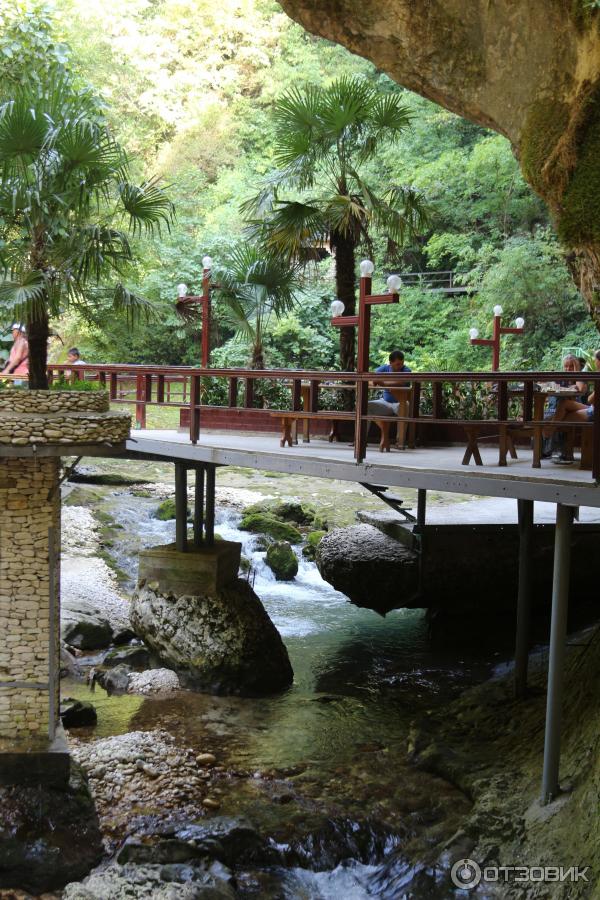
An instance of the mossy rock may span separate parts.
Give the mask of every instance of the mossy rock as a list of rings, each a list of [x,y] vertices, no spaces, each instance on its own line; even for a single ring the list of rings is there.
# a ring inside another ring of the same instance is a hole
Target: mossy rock
[[[284,581],[289,581],[294,579],[298,571],[298,561],[294,552],[289,542],[285,541],[278,541],[271,544],[267,551],[266,558],[266,562],[273,572],[277,580]]]
[[[292,525],[279,519],[272,515],[265,513],[252,512],[250,513],[246,512],[240,523],[240,529],[254,533],[267,535],[277,541],[287,541],[293,544],[299,544],[302,540],[302,535],[300,531]]]
[[[242,573],[247,574],[251,570],[252,566],[251,560],[246,557],[247,556],[242,555],[240,559],[240,563],[239,570]]]
[[[312,532],[307,536],[306,543],[302,551],[304,557],[311,560],[315,559],[317,548],[323,537],[327,534],[326,530],[317,530]]]
[[[160,503],[153,515],[153,517],[161,521],[168,521],[176,518],[176,504],[174,498],[168,498]],[[191,511],[188,505],[187,510],[187,520],[191,522]]]
[[[291,522],[300,527],[326,528],[325,520],[318,514],[314,506],[294,501],[263,501],[251,505],[245,511],[245,515],[262,514],[271,516],[286,522]]]

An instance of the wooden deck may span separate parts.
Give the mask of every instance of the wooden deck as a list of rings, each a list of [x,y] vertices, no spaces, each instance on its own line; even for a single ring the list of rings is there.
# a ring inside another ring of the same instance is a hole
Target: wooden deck
[[[550,460],[543,461],[541,470],[531,467],[531,450],[518,448],[519,460],[509,460],[507,467],[498,467],[498,448],[483,446],[482,451],[483,467],[461,465],[465,446],[427,447],[381,454],[376,445],[370,445],[365,463],[358,465],[354,462],[353,448],[345,443],[331,444],[321,439],[289,448],[280,448],[278,438],[272,435],[225,432],[202,432],[198,444],[192,445],[187,434],[168,430],[138,430],[126,444],[129,455],[221,465],[233,465],[255,469],[347,481],[495,497],[536,500],[569,505],[600,507],[600,490],[593,480],[590,470],[580,470],[578,462],[568,467],[554,465]]]

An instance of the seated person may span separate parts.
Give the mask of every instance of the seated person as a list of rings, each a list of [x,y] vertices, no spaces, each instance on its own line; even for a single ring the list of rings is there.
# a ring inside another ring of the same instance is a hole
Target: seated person
[[[582,402],[578,399],[557,398],[558,400],[556,411],[553,417],[553,421],[590,422],[594,420],[594,412],[595,390]],[[594,354],[594,361],[596,370],[600,372],[600,350]],[[586,396],[587,390],[587,384],[583,393]],[[578,390],[580,385],[577,381]]]
[[[377,418],[398,416],[399,404],[397,400],[391,392],[391,387],[389,386],[383,391],[383,397],[369,401],[368,408],[368,412],[369,416],[377,416]],[[377,373],[408,373],[412,370],[404,364],[405,357],[403,352],[399,350],[393,350],[389,356],[389,363],[379,367],[374,371]],[[382,432],[382,439],[384,434],[385,425],[376,420],[376,423]],[[401,382],[400,385],[408,386],[409,382]],[[381,382],[374,381],[373,384],[381,384]]]
[[[398,414],[398,402],[388,387],[383,391],[383,397],[369,402],[369,415],[390,416],[394,416]],[[389,363],[379,366],[374,373],[394,373],[411,372],[411,369],[405,365],[404,361],[405,357],[403,352],[399,350],[393,350],[389,356]],[[381,384],[381,382],[374,381],[373,384]]]
[[[71,347],[67,352],[67,358],[66,362],[71,365],[85,365],[85,362],[81,359],[80,350],[76,347]],[[70,370],[64,370],[64,376],[66,380],[71,380],[73,376],[73,372]]]
[[[573,461],[566,449],[566,433],[555,431],[544,438],[542,458],[548,458],[553,457],[553,461],[557,464],[569,464]],[[571,387],[575,384],[580,394],[573,400],[583,405],[587,398],[587,384],[583,381],[568,379],[563,379],[557,383],[562,387]],[[562,361],[562,367],[565,372],[580,373],[583,367],[581,359],[571,354],[567,354]],[[547,420],[554,419],[557,410],[559,397],[549,397],[543,416]]]

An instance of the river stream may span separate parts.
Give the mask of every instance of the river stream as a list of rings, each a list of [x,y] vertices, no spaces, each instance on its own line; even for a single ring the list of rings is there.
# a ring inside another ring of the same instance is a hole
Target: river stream
[[[256,699],[212,696],[183,691],[168,697],[107,696],[99,687],[91,698],[87,686],[71,681],[62,691],[94,702],[98,712],[98,726],[77,733],[89,739],[137,730],[165,729],[184,746],[214,751],[232,775],[220,783],[221,814],[247,817],[280,848],[289,865],[238,874],[241,896],[279,897],[302,900],[416,897],[449,897],[446,876],[442,885],[431,867],[435,850],[454,833],[470,803],[456,787],[409,764],[408,750],[411,725],[445,704],[461,690],[498,672],[510,656],[511,635],[479,633],[475,642],[469,634],[431,637],[423,610],[398,610],[381,619],[375,612],[356,608],[322,579],[314,563],[305,560],[298,546],[299,570],[294,582],[277,582],[257,547],[256,536],[239,530],[240,511],[221,508],[217,514],[216,530],[224,539],[240,541],[252,567],[248,577],[286,643],[295,674],[293,687],[280,696]],[[134,587],[139,549],[174,540],[174,522],[162,522],[152,517],[158,501],[121,491],[109,491],[103,503],[119,527],[111,554],[127,579],[126,590]]]

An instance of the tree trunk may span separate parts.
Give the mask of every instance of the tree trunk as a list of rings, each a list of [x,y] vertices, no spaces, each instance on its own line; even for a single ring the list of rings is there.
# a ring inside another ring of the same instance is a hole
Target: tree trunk
[[[333,233],[331,239],[332,247],[335,251],[335,274],[337,298],[343,302],[345,307],[344,315],[354,315],[356,307],[355,292],[355,244],[352,238]],[[355,354],[356,334],[356,327],[340,328],[340,363],[342,371],[354,371],[356,366]]]
[[[264,350],[262,344],[254,344],[252,350],[251,369],[261,370],[265,369],[265,365]]]
[[[45,313],[27,322],[27,333],[29,348],[29,388],[47,390],[49,386],[47,374],[47,361],[49,330],[48,317]]]

